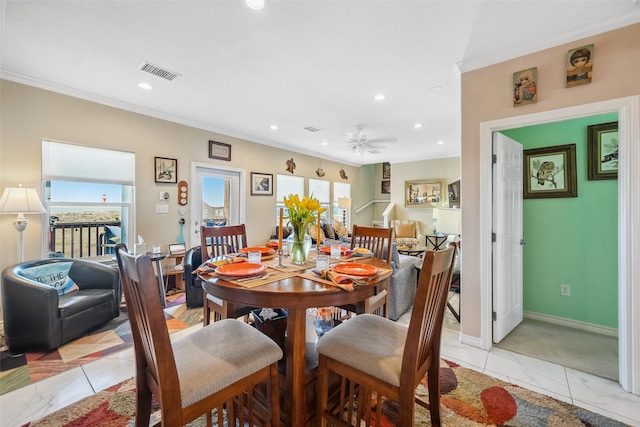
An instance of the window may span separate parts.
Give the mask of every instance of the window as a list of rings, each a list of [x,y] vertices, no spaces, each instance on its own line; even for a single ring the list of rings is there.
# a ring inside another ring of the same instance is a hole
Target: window
[[[325,180],[321,180],[309,178],[309,195],[316,198],[319,202],[322,207],[326,208],[325,212],[320,215],[327,223],[330,219],[328,217],[330,210],[330,182]]]
[[[279,208],[285,208],[284,203],[284,197],[287,197],[291,194],[297,194],[302,198],[304,195],[304,178],[299,176],[294,176],[281,174],[277,174],[276,179],[276,191],[277,195],[275,215],[274,216],[276,226],[279,221]]]
[[[114,245],[120,242],[132,245],[132,234],[135,167],[135,157],[133,153],[103,149],[43,140],[43,170],[44,204],[48,212],[50,224],[46,238],[47,251],[53,256],[84,257],[114,253]]]

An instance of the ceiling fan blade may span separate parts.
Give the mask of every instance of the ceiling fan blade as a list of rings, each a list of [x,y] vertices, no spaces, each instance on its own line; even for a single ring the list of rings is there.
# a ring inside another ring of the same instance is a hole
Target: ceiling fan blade
[[[395,143],[397,142],[397,138],[393,137],[381,137],[383,138],[377,138],[369,139],[368,138],[367,143]]]

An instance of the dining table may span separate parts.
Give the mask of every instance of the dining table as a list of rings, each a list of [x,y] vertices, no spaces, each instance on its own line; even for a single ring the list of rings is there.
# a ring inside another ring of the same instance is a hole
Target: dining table
[[[336,286],[329,281],[318,277],[313,272],[315,263],[311,256],[305,265],[294,265],[277,259],[263,262],[268,266],[268,274],[249,282],[240,282],[223,277],[217,277],[205,274],[201,275],[203,289],[209,294],[229,302],[257,307],[285,309],[287,313],[284,359],[281,364],[282,420],[285,426],[315,426],[315,390],[318,357],[315,348],[313,322],[306,313],[310,308],[327,307],[349,304],[363,305],[364,300],[381,292],[388,287],[392,270],[387,262],[376,258],[356,258],[339,260],[340,263],[356,262],[376,267],[377,273],[366,280],[366,284],[359,284],[350,291]]]

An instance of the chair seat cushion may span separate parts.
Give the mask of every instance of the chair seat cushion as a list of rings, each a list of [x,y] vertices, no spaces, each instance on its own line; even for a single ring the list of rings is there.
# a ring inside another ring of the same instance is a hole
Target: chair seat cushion
[[[235,319],[223,319],[215,322],[189,335],[172,342],[177,371],[180,383],[180,390],[183,408],[188,406],[240,380],[281,359],[283,355],[282,351],[274,341],[248,324]]]
[[[403,353],[407,334],[407,328],[381,316],[369,314],[361,314],[350,319],[325,334],[318,342],[316,346],[317,352],[366,373],[392,385],[399,386]]]
[[[62,318],[67,318],[81,312],[92,308],[104,303],[114,300],[114,289],[82,289],[77,291],[65,294],[59,297],[59,305],[58,303],[59,315]]]

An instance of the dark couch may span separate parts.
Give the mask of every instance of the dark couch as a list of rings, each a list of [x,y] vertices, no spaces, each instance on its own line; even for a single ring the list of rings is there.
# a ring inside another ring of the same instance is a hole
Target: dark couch
[[[51,350],[80,337],[96,327],[118,316],[122,296],[119,274],[116,269],[96,262],[80,259],[58,258],[49,258],[17,264],[6,268],[2,273],[1,279],[4,325],[6,342],[12,352],[22,351]],[[28,279],[18,274],[21,269],[57,262],[73,262],[69,275],[80,289],[60,296],[55,288]]]
[[[200,278],[192,273],[202,264],[201,248],[199,245],[188,250],[185,255],[183,263],[184,267],[184,277],[186,300],[186,306],[190,308],[203,306],[203,290]]]

